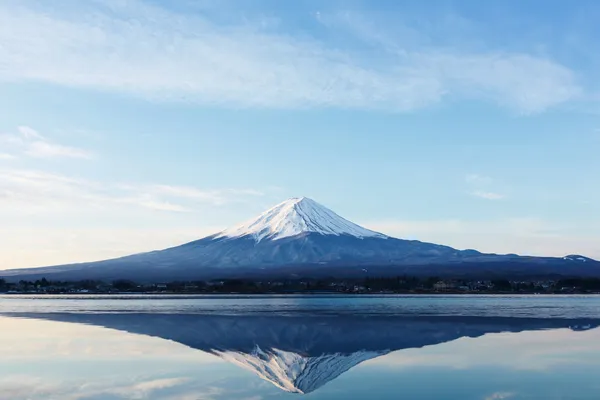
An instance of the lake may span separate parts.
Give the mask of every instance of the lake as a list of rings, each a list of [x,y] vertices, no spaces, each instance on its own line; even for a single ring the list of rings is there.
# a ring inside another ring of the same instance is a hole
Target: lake
[[[599,399],[600,391],[600,296],[324,296],[0,296],[0,399],[239,399],[254,400],[288,398],[327,399],[457,399],[464,400],[533,399]]]

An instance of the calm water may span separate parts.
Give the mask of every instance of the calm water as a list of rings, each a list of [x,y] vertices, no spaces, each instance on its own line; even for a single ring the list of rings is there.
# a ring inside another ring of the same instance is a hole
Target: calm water
[[[283,398],[332,399],[471,399],[486,400],[509,399],[600,399],[600,297],[592,296],[452,296],[426,297],[392,296],[371,297],[303,296],[223,297],[80,297],[0,296],[0,399],[242,399],[251,400]]]

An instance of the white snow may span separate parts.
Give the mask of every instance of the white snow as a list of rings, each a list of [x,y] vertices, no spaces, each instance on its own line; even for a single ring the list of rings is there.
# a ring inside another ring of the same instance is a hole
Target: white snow
[[[362,362],[371,359],[387,354],[388,350],[378,352],[372,351],[360,351],[349,354],[334,353],[313,357],[306,357],[296,353],[274,349],[264,351],[257,345],[252,353],[245,353],[233,351],[213,351],[213,353],[225,360],[233,363],[253,372],[266,381],[287,392],[306,394],[315,390]]]
[[[587,262],[589,260],[586,258],[581,256],[569,255],[571,256],[567,256],[563,257],[564,260],[573,261]]]
[[[215,238],[233,238],[251,236],[258,242],[264,239],[275,240],[310,232],[325,235],[348,235],[360,238],[374,237],[384,239],[388,236],[364,228],[345,219],[311,199],[303,197],[289,199],[273,207],[257,217],[238,226],[219,233]]]

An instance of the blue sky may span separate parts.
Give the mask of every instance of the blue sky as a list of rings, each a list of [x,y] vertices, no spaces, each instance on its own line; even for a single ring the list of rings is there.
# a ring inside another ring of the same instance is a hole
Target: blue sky
[[[26,267],[106,258],[178,244],[236,224],[289,197],[308,196],[359,224],[391,235],[492,252],[555,255],[578,253],[600,258],[600,190],[597,185],[600,168],[600,100],[598,47],[600,7],[595,1],[478,2],[474,1],[297,1],[60,1],[8,0],[0,6],[0,268]]]

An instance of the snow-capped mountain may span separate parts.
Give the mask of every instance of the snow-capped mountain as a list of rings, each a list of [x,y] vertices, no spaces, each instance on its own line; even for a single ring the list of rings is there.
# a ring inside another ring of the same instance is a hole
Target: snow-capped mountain
[[[358,238],[379,238],[386,239],[387,236],[367,229],[353,223],[341,217],[329,209],[306,197],[288,199],[253,219],[231,229],[226,230],[216,235],[214,239],[225,238],[233,238],[252,237],[257,243],[264,239],[276,240],[308,233],[339,236],[346,235]]]
[[[352,276],[363,276],[367,273],[381,275],[461,276],[465,277],[575,275],[600,276],[600,262],[580,256],[569,256],[560,258],[486,254],[473,250],[462,251],[446,246],[412,240],[397,239],[362,227],[347,220],[311,199],[303,197],[286,200],[250,221],[199,240],[167,249],[102,261],[51,267],[3,271],[2,275],[9,279],[43,277],[50,279],[129,279],[149,281],[200,279],[237,277]]]

